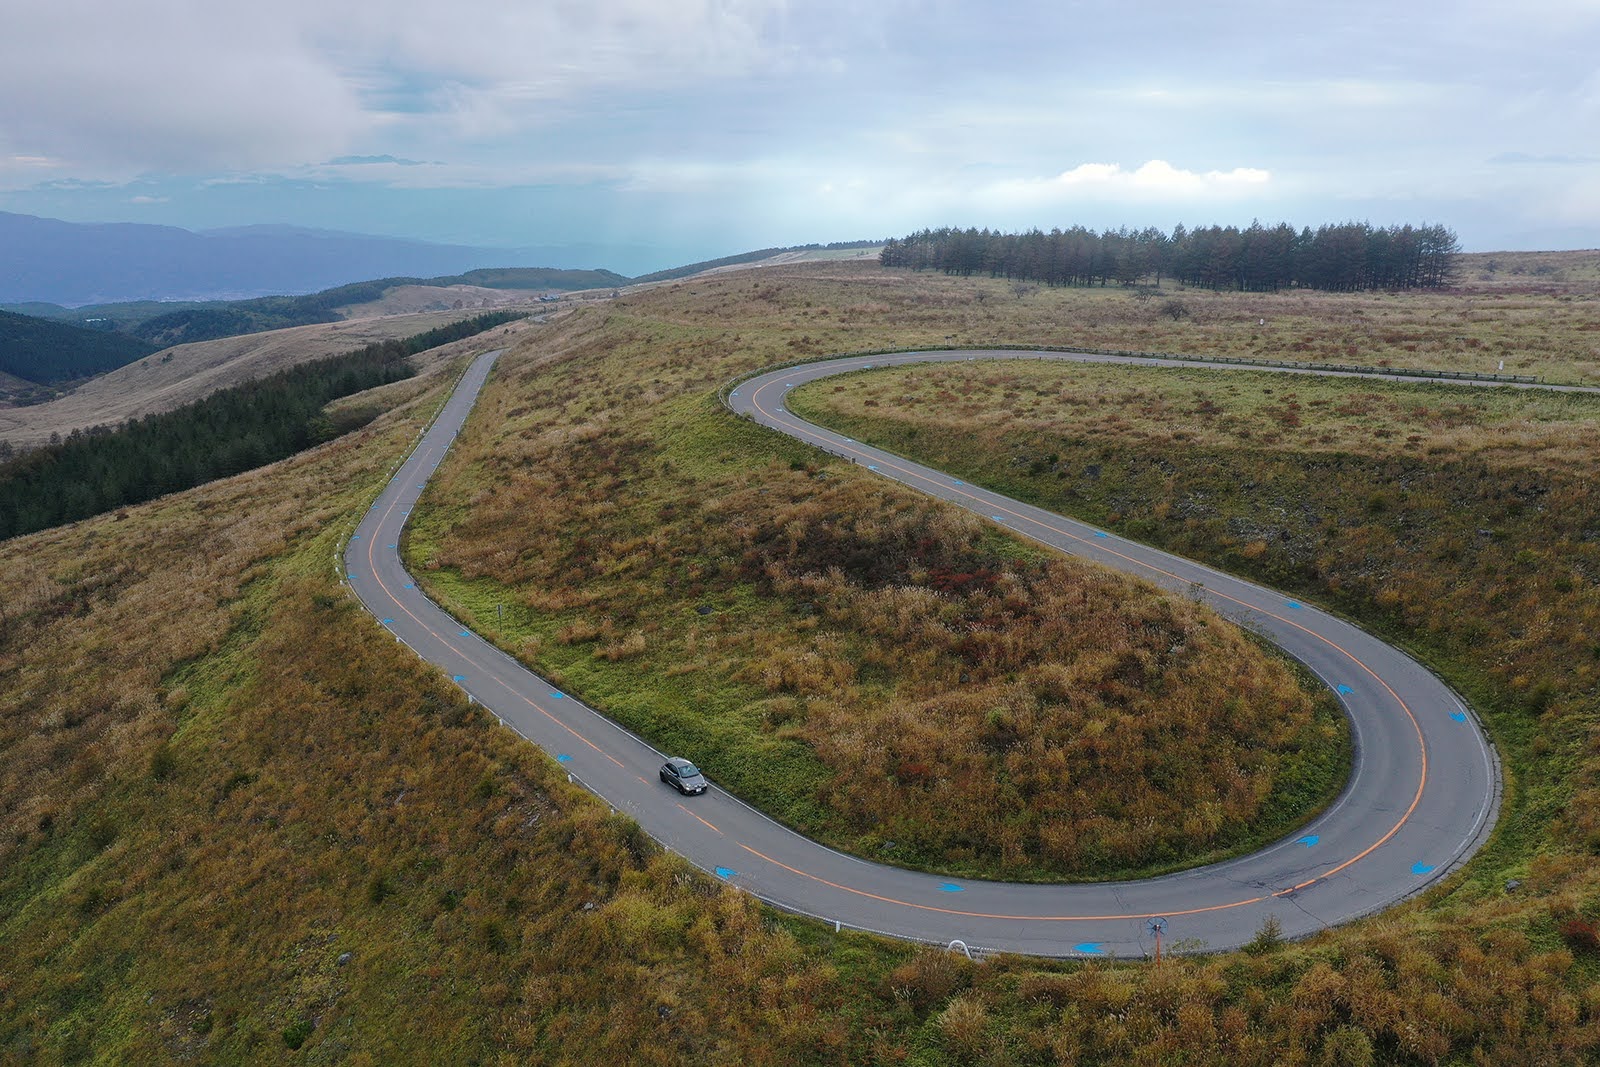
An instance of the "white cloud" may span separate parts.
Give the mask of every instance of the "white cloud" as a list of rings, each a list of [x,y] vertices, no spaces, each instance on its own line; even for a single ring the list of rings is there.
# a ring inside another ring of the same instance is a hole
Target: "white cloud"
[[[1226,171],[1198,172],[1176,168],[1166,161],[1155,158],[1130,171],[1115,163],[1084,163],[1054,177],[1015,179],[997,182],[978,192],[979,200],[1006,206],[1064,203],[1082,199],[1185,202],[1259,195],[1272,179],[1270,171],[1242,166]]]
[[[1532,0],[1534,15],[1495,0],[1410,5],[1364,0],[1303,12],[1256,0],[1221,0],[1209,7],[884,0],[848,6],[841,0],[456,0],[280,0],[251,6],[206,0],[0,0],[0,185],[9,203],[52,212],[74,200],[127,207],[131,195],[172,191],[172,219],[215,225],[223,202],[244,222],[295,217],[320,196],[369,209],[383,225],[461,228],[474,212],[498,239],[512,204],[531,233],[559,214],[571,228],[625,224],[640,233],[689,212],[699,231],[757,230],[783,219],[785,235],[888,232],[929,224],[1169,223],[1174,217],[1243,220],[1282,213],[1313,222],[1352,211],[1387,218],[1437,217],[1465,228],[1468,210],[1496,219],[1526,204],[1600,217],[1575,163],[1569,192],[1555,161],[1589,157],[1600,140],[1600,83],[1591,52],[1600,17],[1596,0]],[[84,182],[81,196],[52,178]]]
[[[11,0],[0,39],[0,143],[18,155],[53,155],[107,178],[151,169],[169,172],[280,167],[362,150],[385,130],[447,143],[501,138],[542,124],[553,104],[599,90],[683,84],[768,70],[795,61],[781,38],[786,0],[692,0],[667,5],[651,0],[556,0],[526,5],[490,0],[389,0],[281,0],[269,5],[218,4],[211,0],[149,0],[131,5],[92,0]]]
[[[103,174],[144,169],[262,165],[321,146],[334,149],[365,126],[357,101],[336,70],[304,45],[292,24],[278,21],[275,9],[172,0],[151,4],[107,4],[84,0],[21,0],[8,6],[5,33],[0,35],[0,97],[8,102],[0,121],[0,138],[26,153],[58,156],[85,170]]]

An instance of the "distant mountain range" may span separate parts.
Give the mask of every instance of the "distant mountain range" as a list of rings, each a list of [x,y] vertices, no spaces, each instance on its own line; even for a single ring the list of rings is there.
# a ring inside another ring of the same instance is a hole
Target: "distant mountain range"
[[[83,224],[0,211],[0,304],[40,303],[72,306],[142,300],[174,301],[233,300],[259,296],[316,292],[356,280],[402,276],[427,278],[529,262],[529,256],[572,255],[572,250],[483,248],[280,226],[255,226],[196,232],[175,227],[127,223]]]

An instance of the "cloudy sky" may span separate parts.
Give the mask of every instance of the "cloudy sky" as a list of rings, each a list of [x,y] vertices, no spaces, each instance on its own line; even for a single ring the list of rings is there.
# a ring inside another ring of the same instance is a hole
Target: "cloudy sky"
[[[1242,0],[1019,3],[1002,0],[528,0],[285,0],[247,5],[204,0],[7,0],[0,42],[0,209],[81,221],[148,221],[194,228],[279,223],[495,246],[606,246],[607,266],[630,273],[770,245],[876,237],[945,224],[1009,228],[1271,222],[1445,222],[1469,250],[1600,247],[1600,0],[1356,0],[1312,6]]]

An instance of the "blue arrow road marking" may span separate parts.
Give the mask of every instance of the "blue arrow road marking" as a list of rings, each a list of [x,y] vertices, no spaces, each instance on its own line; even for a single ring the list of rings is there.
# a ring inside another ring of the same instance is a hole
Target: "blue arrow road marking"
[[[1336,686],[1336,692],[1342,695],[1348,695],[1353,693],[1353,689],[1348,685],[1340,684]]]
[[[1285,605],[1290,609],[1297,610],[1302,609],[1302,605],[1298,602],[1290,600]]]
[[[458,683],[464,681],[466,676],[461,674],[453,675],[453,681],[458,682]]]
[[[1005,521],[1002,516],[998,515],[992,515],[991,517],[993,521],[999,522],[1003,522]]]
[[[380,622],[384,625],[393,625],[393,618],[383,618]]]
[[[877,465],[873,464],[869,464],[867,467],[868,470],[875,471],[879,469]]]
[[[388,549],[393,549],[397,546],[394,544],[389,544],[385,546]]]
[[[960,486],[966,484],[962,480],[956,479],[952,481],[954,485]]]
[[[573,757],[569,754],[557,754],[556,759],[561,763],[566,763],[572,761]]]
[[[553,691],[550,695],[552,699],[564,699],[565,694],[559,691]]]
[[[1106,532],[1102,531],[1095,531],[1095,537],[1100,538],[1108,538],[1109,536]]]
[[[1435,869],[1435,865],[1430,865],[1419,862],[1412,866],[1411,870],[1414,875],[1424,875],[1430,873]]]
[[[463,630],[458,633],[458,636],[463,637],[468,637],[472,635],[470,630]]]
[[[409,590],[415,588],[414,583],[406,583],[404,586],[405,589]]]
[[[1298,839],[1297,843],[1301,844],[1308,848],[1312,847],[1319,843],[1320,839],[1319,835],[1308,835]]]
[[[1088,954],[1103,954],[1101,947],[1102,943],[1094,942],[1085,942],[1073,945],[1073,951]]]
[[[1449,717],[1456,722],[1461,723],[1467,722],[1468,718],[1467,714],[1463,712],[1452,712]]]
[[[736,870],[718,865],[715,869],[716,876],[723,879],[727,879],[737,874]]]
[[[360,534],[352,534],[350,539],[353,540],[362,538]]]
[[[938,887],[941,892],[952,893],[964,892],[964,887],[951,883],[943,883]]]

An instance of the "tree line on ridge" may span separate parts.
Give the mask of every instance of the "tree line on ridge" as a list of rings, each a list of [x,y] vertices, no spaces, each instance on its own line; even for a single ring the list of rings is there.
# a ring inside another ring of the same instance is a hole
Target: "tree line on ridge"
[[[1349,222],[1296,230],[1285,222],[1269,228],[1256,221],[1246,229],[1213,225],[1189,230],[1179,223],[1170,234],[1154,227],[1097,232],[1081,227],[1019,233],[957,228],[926,229],[886,243],[880,258],[881,265],[970,276],[978,273],[1054,286],[1132,285],[1171,279],[1187,286],[1217,290],[1272,291],[1289,288],[1349,291],[1446,287],[1455,280],[1459,245],[1455,233],[1442,225],[1375,227],[1367,223]]]

